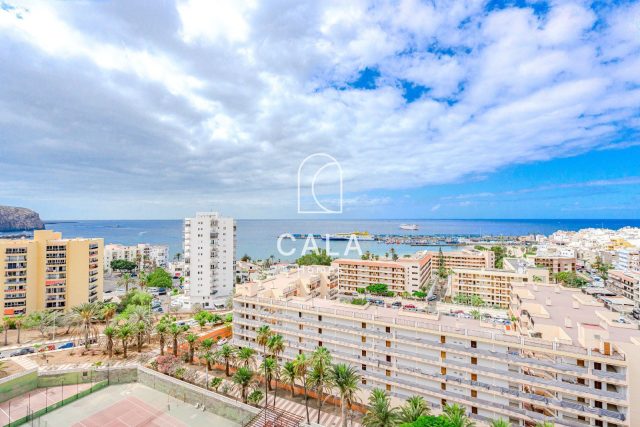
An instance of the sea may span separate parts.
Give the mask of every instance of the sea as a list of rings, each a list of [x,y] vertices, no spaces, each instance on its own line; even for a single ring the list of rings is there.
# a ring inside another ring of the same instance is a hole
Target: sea
[[[278,237],[284,233],[297,234],[319,234],[350,233],[356,231],[368,232],[372,234],[400,235],[483,236],[489,235],[500,236],[535,234],[550,234],[558,230],[577,230],[590,227],[616,229],[627,226],[640,227],[640,220],[586,219],[501,219],[488,220],[454,219],[354,220],[302,220],[298,219],[276,220],[255,220],[239,219],[237,223],[237,258],[247,254],[253,259],[265,259],[273,256],[274,260],[290,261],[300,256],[303,250],[313,248],[314,242],[319,248],[326,249],[340,257],[359,257],[358,250],[344,241],[331,241],[328,248],[324,240],[318,239],[312,242],[305,239],[281,239],[281,252],[278,247]],[[128,245],[140,243],[161,244],[169,245],[171,256],[182,252],[182,220],[80,220],[76,221],[45,221],[45,227],[62,233],[64,237],[94,237],[103,238],[106,244],[115,243]],[[457,248],[451,246],[419,247],[407,245],[393,245],[372,241],[359,241],[360,251],[380,255],[388,254],[392,248],[400,255],[409,254],[424,249],[449,251]],[[419,225],[419,231],[400,230],[399,226],[404,223]]]

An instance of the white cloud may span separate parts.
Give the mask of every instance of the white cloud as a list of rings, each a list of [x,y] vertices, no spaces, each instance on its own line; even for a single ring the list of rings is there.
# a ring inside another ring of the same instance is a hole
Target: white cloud
[[[116,206],[123,193],[147,200],[170,193],[176,212],[188,213],[212,201],[225,201],[243,216],[284,215],[295,202],[295,173],[300,160],[319,150],[336,156],[345,171],[345,191],[354,194],[380,189],[406,189],[490,173],[505,166],[572,155],[612,145],[622,128],[637,128],[640,100],[638,67],[640,63],[639,5],[626,5],[593,11],[578,2],[553,5],[544,17],[524,7],[484,12],[481,1],[424,3],[414,0],[395,2],[245,2],[192,0],[158,4],[155,13],[108,3],[25,3],[24,9],[0,10],[0,33],[3,88],[0,94],[0,120],[4,132],[0,179],[23,177],[23,197],[36,203],[45,194],[67,193],[81,201],[99,194]],[[365,68],[379,70],[378,87],[369,91],[349,86]],[[403,97],[402,81],[427,88],[421,98],[409,104]],[[353,206],[385,202],[381,197],[353,196]],[[126,216],[136,212],[129,201],[119,204]],[[166,215],[163,208],[152,215]]]

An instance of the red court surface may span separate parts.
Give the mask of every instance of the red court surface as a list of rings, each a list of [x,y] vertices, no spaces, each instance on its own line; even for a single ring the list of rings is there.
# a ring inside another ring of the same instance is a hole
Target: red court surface
[[[93,385],[90,382],[85,384],[58,386],[36,389],[28,393],[18,396],[0,404],[0,426],[4,426],[10,422],[25,417],[28,413],[32,413],[44,408],[71,396],[88,389]]]
[[[128,427],[141,426],[170,427],[172,426],[179,427],[187,425],[161,410],[154,408],[138,398],[129,396],[94,414],[74,424],[73,427]]]

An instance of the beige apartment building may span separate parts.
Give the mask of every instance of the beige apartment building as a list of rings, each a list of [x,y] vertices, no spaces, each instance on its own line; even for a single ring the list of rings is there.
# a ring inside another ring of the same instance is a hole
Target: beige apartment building
[[[485,268],[494,268],[495,264],[495,255],[493,251],[487,250],[483,251],[472,249],[466,249],[458,251],[450,251],[442,252],[445,268],[449,269],[460,268],[474,268],[478,269]],[[440,259],[439,256],[439,252],[431,251],[424,252],[432,256],[433,269],[439,268]]]
[[[509,307],[512,285],[522,283],[526,284],[536,282],[549,283],[549,271],[545,268],[535,268],[527,266],[520,260],[512,259],[504,259],[505,269],[480,269],[454,268],[448,282],[447,298],[454,301],[458,295],[471,296],[480,296],[486,305],[507,309]]]
[[[431,277],[432,261],[431,255],[420,252],[410,257],[404,257],[394,261],[390,259],[376,260],[342,259],[335,260],[332,264],[338,271],[338,282],[341,291],[354,292],[359,288],[365,288],[372,284],[382,283],[388,285],[389,290],[397,293],[418,291],[427,284]]]
[[[577,261],[575,257],[570,257],[558,255],[551,255],[537,254],[533,259],[535,266],[547,268],[552,275],[562,272],[576,272],[576,265]]]
[[[516,286],[508,313],[519,318],[517,330],[497,323],[449,316],[442,313],[413,312],[369,305],[359,306],[323,298],[289,296],[272,288],[238,285],[234,303],[233,344],[261,350],[255,342],[257,328],[268,324],[274,332],[282,335],[287,346],[281,358],[291,360],[301,353],[309,354],[320,345],[331,351],[334,361],[356,366],[362,376],[359,398],[364,402],[373,387],[387,390],[396,405],[414,395],[422,395],[436,413],[446,404],[462,404],[474,420],[484,422],[499,418],[508,420],[515,426],[533,427],[537,422],[550,421],[557,426],[578,427],[591,426],[616,427],[640,425],[640,407],[631,403],[637,400],[640,384],[640,332],[615,322],[609,311],[590,296],[555,286],[522,282]]]
[[[103,239],[62,239],[61,233],[45,230],[34,231],[34,238],[30,240],[25,239],[15,240],[0,240],[0,273],[3,283],[0,299],[5,316],[21,315],[45,309],[67,310],[74,306],[87,302],[94,302],[102,299],[103,285]]]
[[[606,282],[606,287],[617,294],[617,295],[626,297],[634,302],[635,307],[640,307],[640,273],[638,272],[614,270],[609,270]]]

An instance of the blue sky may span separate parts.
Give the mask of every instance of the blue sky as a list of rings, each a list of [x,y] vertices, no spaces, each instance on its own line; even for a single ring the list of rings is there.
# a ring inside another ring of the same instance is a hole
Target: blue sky
[[[322,152],[335,158],[343,170],[343,218],[639,218],[640,156],[640,2],[538,1],[318,1],[276,2],[181,0],[158,3],[152,16],[140,2],[48,2],[0,0],[0,183],[0,204],[31,207],[47,219],[178,218],[213,209],[240,218],[297,218],[298,166],[310,155]],[[334,168],[316,173],[316,192],[327,205],[337,205],[339,176]],[[309,169],[301,176],[303,204],[313,203],[309,187],[315,172]]]

